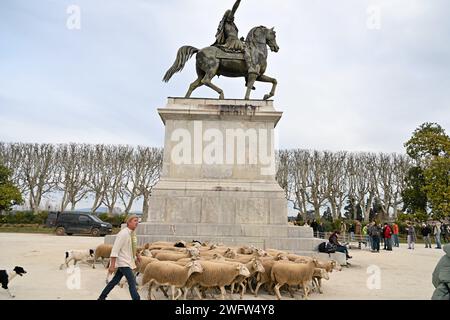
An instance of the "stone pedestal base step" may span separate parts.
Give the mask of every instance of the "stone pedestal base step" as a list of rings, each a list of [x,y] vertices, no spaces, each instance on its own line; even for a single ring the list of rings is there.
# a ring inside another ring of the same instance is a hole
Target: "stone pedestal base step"
[[[252,245],[258,248],[267,249],[273,249],[284,250],[293,252],[306,251],[317,251],[317,247],[321,243],[321,239],[311,238],[298,238],[276,237],[252,237],[208,236],[178,235],[138,235],[138,241],[139,245],[159,241],[177,242],[182,240],[188,242],[195,240],[203,242],[220,243],[229,246],[250,246]],[[114,242],[115,236],[107,236],[104,242],[112,244]]]

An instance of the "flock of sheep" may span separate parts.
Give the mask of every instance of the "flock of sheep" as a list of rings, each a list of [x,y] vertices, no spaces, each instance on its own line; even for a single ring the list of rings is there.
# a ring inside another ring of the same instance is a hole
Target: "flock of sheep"
[[[220,298],[225,299],[229,288],[232,297],[236,290],[242,299],[248,288],[256,298],[262,285],[269,294],[275,294],[277,299],[281,299],[281,290],[287,290],[293,299],[295,290],[301,289],[304,299],[307,299],[310,292],[315,291],[322,293],[321,284],[322,279],[329,280],[329,274],[334,270],[341,270],[341,266],[334,260],[320,261],[315,258],[293,254],[288,252],[272,249],[263,250],[253,247],[230,247],[219,245],[201,244],[197,242],[190,243],[154,242],[138,248],[138,252],[141,256],[141,261],[137,263],[138,289],[148,288],[148,299],[154,299],[153,289],[160,289],[168,299],[167,289],[171,289],[171,299],[176,300],[182,296],[186,300],[189,293],[194,294],[200,299],[205,298],[207,293],[214,295],[220,291]],[[105,268],[105,261],[109,260],[112,248],[110,244],[101,244],[94,250],[74,250],[66,253],[66,266],[71,260],[78,261],[93,258],[92,268],[96,263],[100,258]]]

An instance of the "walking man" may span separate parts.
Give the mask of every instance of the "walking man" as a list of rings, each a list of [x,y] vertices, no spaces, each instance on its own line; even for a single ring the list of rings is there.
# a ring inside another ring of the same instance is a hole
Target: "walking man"
[[[105,300],[112,289],[119,283],[123,276],[125,276],[128,282],[130,294],[133,300],[140,300],[140,297],[137,291],[135,278],[133,271],[136,267],[135,260],[140,261],[140,257],[137,253],[137,238],[135,232],[138,225],[138,217],[135,215],[130,215],[127,219],[127,227],[121,230],[117,235],[112,249],[110,265],[108,272],[111,274],[115,273],[114,277],[107,285],[97,300]]]

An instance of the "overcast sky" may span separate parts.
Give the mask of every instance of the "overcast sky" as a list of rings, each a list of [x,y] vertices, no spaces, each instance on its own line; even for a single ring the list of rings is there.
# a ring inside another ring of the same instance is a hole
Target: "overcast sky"
[[[188,86],[195,78],[195,60],[191,59],[182,73],[175,75],[167,85],[160,80],[173,62],[178,48],[184,44],[202,48],[213,43],[217,26],[225,10],[232,7],[234,0],[33,0],[1,0],[0,5],[0,141],[7,141],[64,143],[69,142],[101,143],[163,146],[163,126],[155,109],[165,105],[167,96],[184,96]],[[278,127],[280,147],[360,151],[403,152],[403,144],[415,128],[425,121],[439,122],[448,132],[450,125],[450,23],[448,19],[450,0],[243,0],[235,18],[242,37],[254,26],[263,25],[276,28],[280,52],[269,54],[269,66],[266,74],[278,78],[279,85],[274,105],[285,114]],[[243,79],[214,79],[223,88],[227,98],[242,98],[244,94]],[[68,5],[77,4],[81,10],[81,30],[67,29]],[[260,98],[271,89],[269,84],[259,84],[252,97]],[[202,88],[193,94],[197,97],[217,97],[216,93],[207,88]]]

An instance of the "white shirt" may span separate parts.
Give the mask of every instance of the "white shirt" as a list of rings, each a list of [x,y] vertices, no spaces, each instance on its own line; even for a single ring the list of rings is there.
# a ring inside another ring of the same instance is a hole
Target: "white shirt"
[[[111,256],[117,258],[115,267],[129,267],[134,270],[136,267],[135,261],[135,257],[133,257],[132,248],[131,236],[132,230],[127,227],[120,231],[117,235],[112,249]]]

